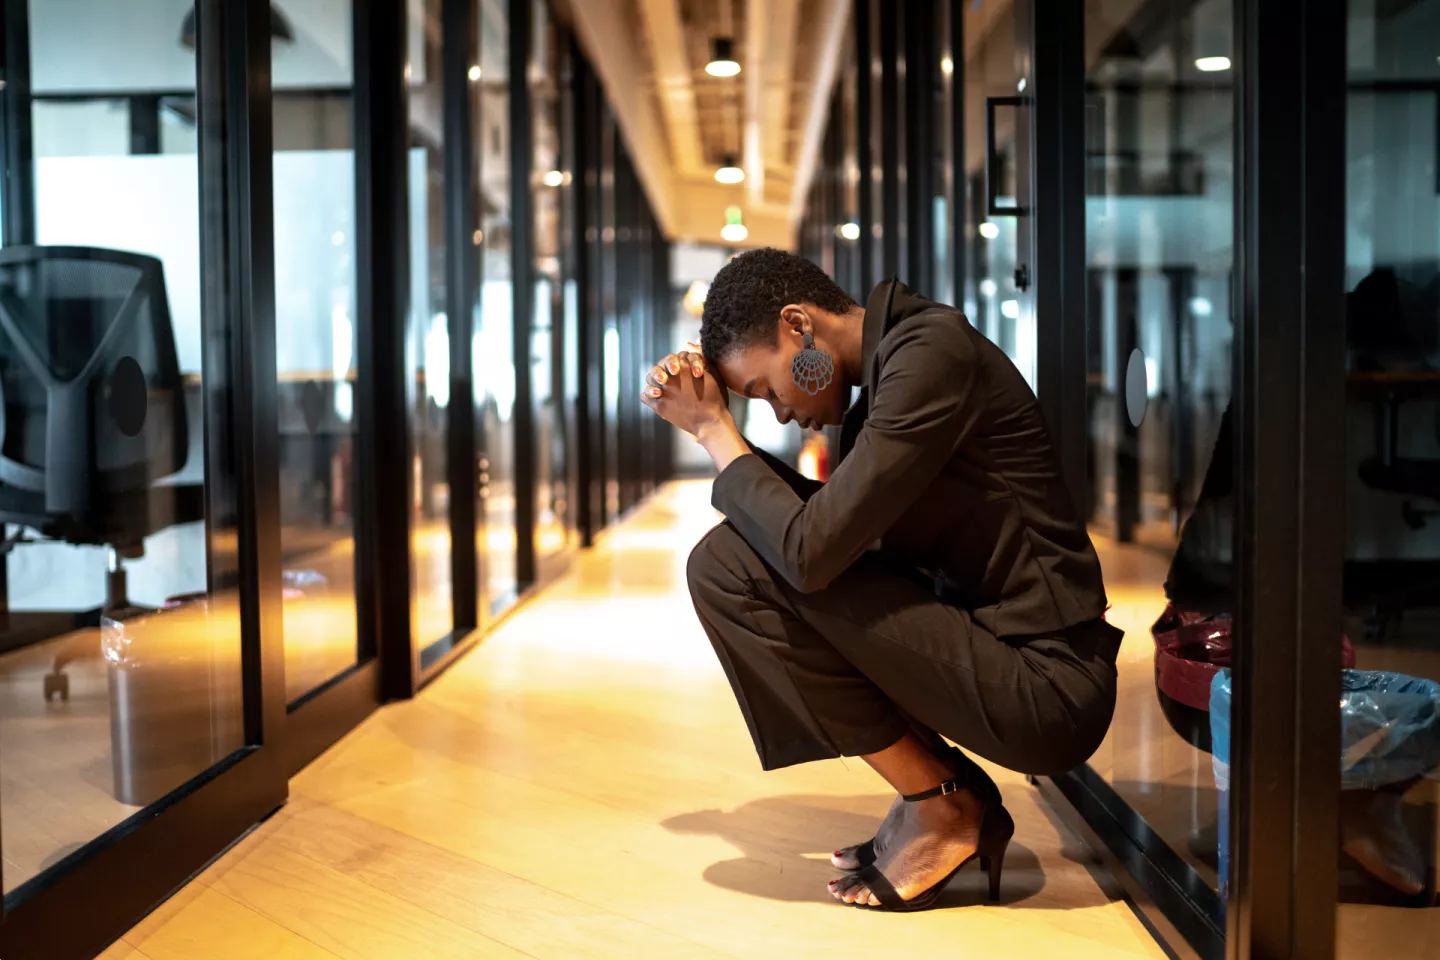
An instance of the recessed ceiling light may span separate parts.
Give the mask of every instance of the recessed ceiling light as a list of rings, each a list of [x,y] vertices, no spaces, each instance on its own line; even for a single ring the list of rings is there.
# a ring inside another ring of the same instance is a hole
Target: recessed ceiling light
[[[748,229],[742,224],[726,224],[721,231],[722,238],[728,242],[737,243],[745,241],[748,237]]]
[[[848,241],[858,240],[861,233],[860,228],[858,223],[852,221],[837,225],[836,232],[841,238]]]
[[[723,165],[714,172],[714,179],[718,182],[724,184],[736,184],[745,180],[745,172],[738,164],[734,155],[727,155],[724,159]]]
[[[715,77],[724,78],[733,77],[741,73],[741,66],[734,58],[734,47],[733,40],[728,37],[716,37],[712,44],[712,56],[705,68],[707,74]]]
[[[981,223],[978,228],[980,235],[988,240],[994,240],[999,234],[999,228],[995,223],[987,221]]]
[[[560,187],[564,182],[564,174],[559,170],[550,170],[544,174],[543,181],[546,186],[551,187]]]
[[[1196,68],[1203,72],[1221,72],[1231,69],[1231,61],[1228,57],[1222,56],[1211,56],[1196,59],[1195,64]]]
[[[468,75],[469,79],[473,82],[479,81],[482,76],[482,71],[480,65],[473,65],[469,68]]]

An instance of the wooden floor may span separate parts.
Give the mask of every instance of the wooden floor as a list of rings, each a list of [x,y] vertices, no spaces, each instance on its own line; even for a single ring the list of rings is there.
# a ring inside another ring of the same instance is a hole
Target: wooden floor
[[[828,850],[867,837],[890,801],[882,782],[859,761],[832,761],[762,774],[728,686],[688,603],[683,570],[689,547],[713,520],[704,483],[678,485],[666,491],[415,700],[382,709],[292,782],[292,802],[105,953],[106,960],[408,960],[527,956],[541,958],[926,956],[1111,958],[1163,956],[1087,849],[1018,776],[994,771],[1018,825],[999,906],[981,905],[981,874],[969,870],[951,885],[952,909],[894,917],[837,905],[827,894]]]

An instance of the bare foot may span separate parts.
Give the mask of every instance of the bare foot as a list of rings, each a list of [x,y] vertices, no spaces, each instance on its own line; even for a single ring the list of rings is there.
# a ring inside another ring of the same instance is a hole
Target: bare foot
[[[905,802],[897,795],[876,833],[873,842],[877,854],[888,845],[900,823]],[[841,870],[852,871],[859,869],[861,865],[858,859],[859,844],[842,848],[834,852],[831,859],[832,865]]]
[[[898,802],[899,814],[893,806],[887,822],[894,816],[897,821],[883,848],[877,840],[877,858],[875,864],[902,899],[912,899],[938,882],[976,851],[984,806],[970,791],[962,789],[954,793],[913,803]],[[851,875],[830,881],[829,890],[835,898],[843,902],[879,906],[879,900],[864,882]]]

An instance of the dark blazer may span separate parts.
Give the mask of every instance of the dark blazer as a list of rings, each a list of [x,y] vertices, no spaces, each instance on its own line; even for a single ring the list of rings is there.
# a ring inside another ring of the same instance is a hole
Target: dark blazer
[[[809,489],[786,480],[766,456],[743,456],[728,466],[715,481],[711,500],[763,559],[801,592],[821,589],[869,550],[934,576],[943,596],[970,611],[976,623],[998,637],[1028,637],[1053,633],[1099,618],[1107,607],[1100,566],[1087,532],[1077,516],[1035,396],[1012,362],[956,309],[920,298],[896,280],[877,286],[866,306],[863,339],[865,374],[860,397],[844,417],[837,465],[829,481]]]

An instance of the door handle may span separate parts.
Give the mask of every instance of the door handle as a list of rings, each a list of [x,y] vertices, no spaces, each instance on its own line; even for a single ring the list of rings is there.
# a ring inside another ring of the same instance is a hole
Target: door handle
[[[1001,206],[998,202],[999,158],[996,142],[996,108],[1001,107],[1025,108],[1030,105],[1030,98],[1023,96],[986,97],[986,143],[985,168],[987,211],[989,216],[1028,216],[1029,208],[1017,205]]]

